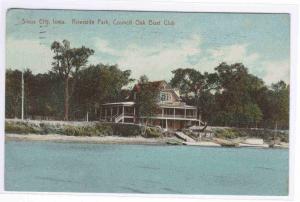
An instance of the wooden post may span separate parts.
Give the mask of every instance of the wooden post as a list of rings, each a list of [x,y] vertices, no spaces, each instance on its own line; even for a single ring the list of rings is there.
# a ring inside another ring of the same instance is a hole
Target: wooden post
[[[184,108],[184,118],[186,118],[186,108]]]
[[[173,116],[175,120],[175,109],[174,107],[173,114],[174,112],[174,116]]]
[[[135,110],[135,106],[133,106],[133,110],[134,120],[134,124],[136,121]]]
[[[124,123],[124,118],[125,114],[124,110],[124,106],[123,105],[122,110],[123,114],[122,123]]]
[[[107,108],[105,108],[105,121],[107,118]]]
[[[164,108],[162,108],[162,118],[164,115]]]
[[[102,107],[100,107],[100,121],[102,118]]]
[[[112,122],[112,115],[113,107],[111,105],[111,114],[110,119]]]
[[[21,99],[21,106],[22,104],[21,109],[22,107],[21,111],[22,109],[21,114],[21,119],[24,120],[24,71],[22,71],[22,77],[21,86],[22,90],[21,95],[22,99],[21,97],[22,101]]]
[[[166,130],[168,130],[168,126],[167,119],[165,119],[166,121]]]

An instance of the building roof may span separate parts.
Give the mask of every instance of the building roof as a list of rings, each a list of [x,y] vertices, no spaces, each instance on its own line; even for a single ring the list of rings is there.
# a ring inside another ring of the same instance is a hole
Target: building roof
[[[183,108],[188,109],[197,109],[197,107],[188,105],[184,104],[186,103],[174,105],[175,104],[167,104],[163,103],[165,104],[159,104],[159,107],[164,108],[178,108],[185,109]]]
[[[127,102],[121,102],[109,103],[101,104],[104,105],[118,105],[127,106],[131,106],[135,104],[135,102],[129,101]]]
[[[164,80],[160,80],[158,81],[153,81],[145,83],[147,85],[149,85],[154,88],[157,89],[161,90],[163,88],[168,87],[169,90],[170,87],[166,81]],[[141,85],[143,85],[142,83],[138,83],[134,86],[133,90],[139,92],[141,88]]]
[[[186,105],[185,103],[173,104],[163,103],[165,104],[159,104],[159,107],[164,108],[181,108],[192,109],[196,109],[196,107],[194,106]],[[132,106],[136,103],[131,101],[129,102],[121,102],[109,103],[101,104],[104,106],[114,105],[127,106]]]

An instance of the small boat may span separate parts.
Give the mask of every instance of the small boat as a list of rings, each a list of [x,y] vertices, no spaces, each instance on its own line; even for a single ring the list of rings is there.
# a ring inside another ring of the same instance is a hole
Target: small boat
[[[176,140],[168,140],[166,143],[170,145],[183,145],[183,142]]]

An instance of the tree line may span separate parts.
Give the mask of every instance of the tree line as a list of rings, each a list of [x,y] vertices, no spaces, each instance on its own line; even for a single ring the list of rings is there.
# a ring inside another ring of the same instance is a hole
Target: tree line
[[[107,65],[101,64],[87,65],[88,59],[95,51],[86,47],[72,48],[69,41],[65,40],[61,43],[56,41],[50,47],[54,54],[53,58],[52,69],[46,73],[34,74],[27,68],[24,73],[25,103],[25,117],[34,119],[83,120],[88,112],[90,120],[98,120],[101,104],[111,102],[126,101],[131,95],[131,89],[125,88],[128,84],[137,81],[131,77],[131,70],[122,71],[117,65]],[[250,73],[247,67],[240,63],[228,64],[223,62],[216,67],[214,73],[203,72],[189,68],[179,68],[172,71],[173,75],[169,83],[174,88],[179,90],[183,101],[190,105],[198,106],[198,116],[210,125],[244,127],[255,127],[288,129],[289,125],[289,85],[282,81],[267,86],[262,79]],[[7,68],[6,75],[6,99],[5,114],[7,118],[21,117],[21,83],[22,71]],[[153,104],[155,100],[145,92],[138,95],[139,100],[144,102],[138,102],[139,108],[143,110],[143,103],[147,103],[146,108],[154,108]],[[148,82],[147,76],[143,76],[138,82]]]

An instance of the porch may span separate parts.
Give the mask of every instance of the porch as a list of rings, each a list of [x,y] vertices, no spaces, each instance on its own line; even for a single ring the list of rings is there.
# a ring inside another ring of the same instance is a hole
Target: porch
[[[103,121],[114,122],[119,123],[117,122],[128,123],[134,123],[136,115],[135,117],[136,112],[135,111],[134,102],[119,102],[117,103],[111,103],[103,104],[101,108],[100,115],[100,120]]]

